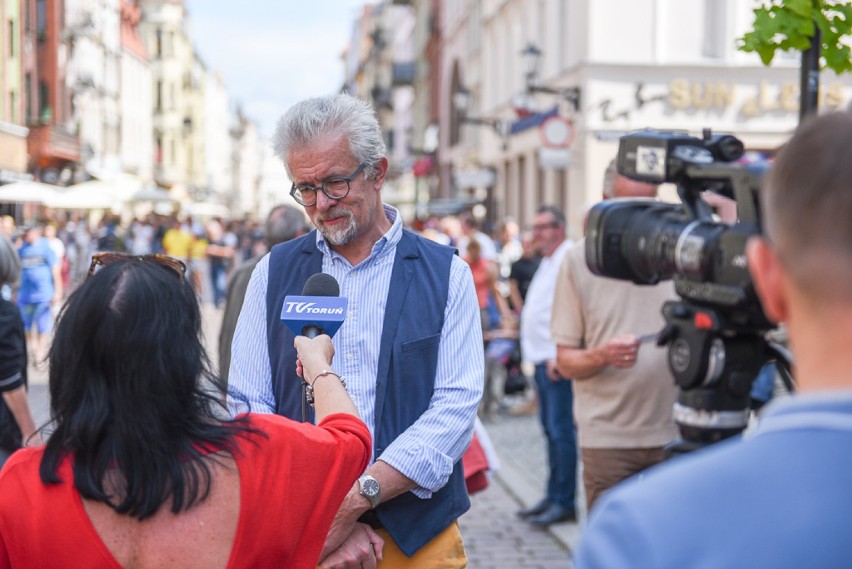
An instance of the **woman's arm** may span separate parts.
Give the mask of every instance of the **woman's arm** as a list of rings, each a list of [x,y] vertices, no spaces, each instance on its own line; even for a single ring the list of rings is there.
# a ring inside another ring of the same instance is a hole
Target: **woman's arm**
[[[36,434],[36,426],[29,406],[25,387],[23,385],[9,391],[3,392],[3,398],[5,403],[12,413],[22,433],[23,441],[26,446],[36,446],[42,444],[41,436],[32,436]]]
[[[342,378],[332,370],[331,363],[334,353],[334,349],[329,336],[323,334],[312,339],[302,336],[296,336],[294,343],[298,356],[297,371],[306,382],[312,386],[314,402],[316,423],[320,423],[325,416],[336,413],[347,413],[360,418],[357,409],[345,389]]]

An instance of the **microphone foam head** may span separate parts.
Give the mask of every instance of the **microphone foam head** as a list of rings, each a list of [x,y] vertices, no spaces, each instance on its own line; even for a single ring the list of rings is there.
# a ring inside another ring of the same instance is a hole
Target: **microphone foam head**
[[[339,284],[333,276],[325,273],[317,273],[308,278],[303,288],[302,296],[339,296],[340,292]]]

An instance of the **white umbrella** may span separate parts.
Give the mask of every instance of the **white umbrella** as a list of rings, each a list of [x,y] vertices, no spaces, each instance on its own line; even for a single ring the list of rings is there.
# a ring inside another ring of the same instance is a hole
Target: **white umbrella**
[[[116,202],[111,196],[97,192],[93,192],[77,189],[70,189],[65,192],[58,193],[45,204],[55,209],[80,209],[84,210],[99,209],[110,209]]]
[[[172,202],[177,200],[166,190],[155,187],[148,187],[139,190],[132,195],[128,200],[135,202]]]
[[[110,178],[90,180],[69,186],[67,190],[47,205],[59,209],[102,209],[119,208],[130,199],[132,195],[142,187],[142,181],[133,175],[121,174]]]
[[[203,202],[192,202],[184,205],[183,209],[186,213],[195,217],[216,217],[229,218],[231,214],[230,210],[224,205],[215,203]]]
[[[44,204],[48,203],[60,193],[60,187],[40,182],[30,181],[20,181],[0,186],[0,203],[37,203]]]
[[[115,202],[121,202],[128,201],[132,195],[143,187],[143,182],[135,176],[128,174],[121,174],[109,178],[99,179],[95,179],[73,185],[68,187],[68,191],[84,193],[98,194],[111,199]]]

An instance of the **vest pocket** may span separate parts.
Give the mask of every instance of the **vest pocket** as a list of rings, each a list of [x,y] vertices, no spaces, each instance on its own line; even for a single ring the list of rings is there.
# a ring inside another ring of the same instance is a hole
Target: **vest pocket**
[[[434,345],[439,344],[441,335],[442,334],[439,333],[429,336],[404,342],[401,343],[401,350],[403,354],[428,348]]]

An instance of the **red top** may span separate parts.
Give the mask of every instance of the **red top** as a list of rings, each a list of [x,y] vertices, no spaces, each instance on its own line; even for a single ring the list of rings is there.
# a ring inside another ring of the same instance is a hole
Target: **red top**
[[[240,479],[240,516],[228,568],[271,567],[314,568],[337,509],[354,482],[367,466],[371,455],[371,439],[366,425],[353,416],[344,414],[330,415],[317,426],[295,422],[276,415],[250,415],[250,425],[268,434],[268,438],[258,434],[235,437],[241,452],[235,457]],[[74,486],[70,458],[65,458],[58,471],[63,483],[44,486],[38,471],[44,448],[21,449],[10,458],[0,474],[0,567],[37,568],[63,565],[65,561],[76,567],[120,569],[119,565],[105,546],[89,519],[80,496]]]
[[[489,274],[489,269],[488,262],[481,258],[474,262],[467,260],[470,267],[475,287],[479,308],[483,309],[488,307],[488,296],[491,289],[491,278]]]

